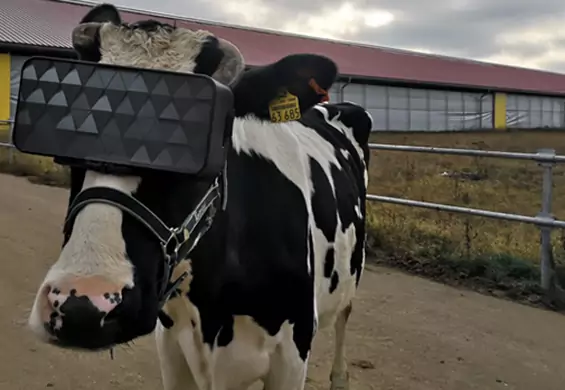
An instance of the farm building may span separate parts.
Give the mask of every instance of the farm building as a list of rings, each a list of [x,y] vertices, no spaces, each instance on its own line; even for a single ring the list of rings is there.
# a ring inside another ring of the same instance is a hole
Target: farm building
[[[374,116],[374,130],[405,131],[423,131],[522,128],[565,127],[565,75],[453,58],[357,44],[318,39],[270,31],[239,27],[123,8],[124,21],[132,21],[147,17],[192,29],[205,29],[233,42],[240,48],[249,66],[257,66],[272,62],[290,53],[303,52],[323,54],[336,61],[340,70],[340,78],[331,91],[332,101],[348,100],[363,104]],[[0,4],[0,121],[9,119],[16,101],[20,66],[30,55],[73,56],[70,40],[71,30],[94,3],[81,1],[25,0],[2,0]]]

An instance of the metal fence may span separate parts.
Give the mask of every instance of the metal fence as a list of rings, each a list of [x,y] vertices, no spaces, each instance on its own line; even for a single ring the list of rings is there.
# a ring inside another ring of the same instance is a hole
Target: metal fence
[[[0,120],[0,125],[8,125],[10,126],[9,137],[10,138],[9,141],[11,141],[11,127],[13,123],[13,120]],[[0,146],[9,147],[13,147],[12,143],[10,142],[5,142],[1,140],[0,141]]]
[[[540,229],[540,259],[541,287],[546,291],[550,291],[555,288],[555,271],[551,243],[552,228],[565,228],[565,221],[557,220],[552,214],[553,182],[553,169],[556,164],[565,162],[565,156],[556,154],[555,149],[541,149],[536,153],[521,153],[467,149],[459,149],[432,147],[383,144],[370,143],[369,148],[374,150],[438,154],[479,157],[484,157],[519,160],[528,160],[537,162],[543,171],[543,177],[541,195],[541,211],[535,216],[528,216],[519,214],[505,213],[465,207],[384,196],[371,194],[367,195],[367,200],[393,204],[430,209],[441,211],[471,215],[502,220],[532,224],[537,225]],[[12,143],[0,142],[0,146],[13,148]],[[0,121],[0,123],[12,125],[13,121]]]
[[[0,126],[3,125],[9,125],[10,129],[8,133],[8,138],[7,142],[1,139],[0,140],[0,147],[6,147],[10,148],[8,156],[8,163],[12,165],[14,159],[13,150],[14,146],[11,142],[11,134],[12,130],[13,120],[0,120]]]
[[[536,153],[519,153],[465,149],[459,149],[383,144],[370,144],[369,149],[376,150],[424,153],[495,158],[519,160],[529,160],[537,162],[543,171],[541,202],[541,211],[535,216],[530,216],[457,206],[369,194],[367,200],[401,205],[472,215],[490,218],[537,225],[540,229],[540,263],[541,279],[540,284],[544,291],[549,292],[556,288],[555,269],[551,244],[552,228],[565,228],[565,221],[557,220],[552,214],[553,180],[553,168],[558,163],[565,163],[565,156],[557,155],[554,149],[541,149]]]

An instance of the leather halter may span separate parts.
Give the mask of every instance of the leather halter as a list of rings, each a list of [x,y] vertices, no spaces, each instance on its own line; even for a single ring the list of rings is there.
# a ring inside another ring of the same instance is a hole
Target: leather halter
[[[159,240],[162,251],[163,263],[163,278],[159,290],[159,317],[164,326],[168,327],[172,326],[172,320],[163,312],[162,308],[175,290],[187,277],[189,273],[185,272],[174,281],[170,281],[175,268],[182,260],[186,259],[199,240],[209,229],[217,210],[213,202],[222,198],[223,187],[220,182],[226,180],[221,173],[213,183],[194,209],[178,227],[171,227],[166,224],[153,212],[134,197],[119,190],[107,187],[93,187],[85,189],[78,194],[70,205],[68,214],[64,224],[64,234],[69,235],[78,213],[88,204],[99,203],[110,205],[115,207],[130,215],[143,225]]]

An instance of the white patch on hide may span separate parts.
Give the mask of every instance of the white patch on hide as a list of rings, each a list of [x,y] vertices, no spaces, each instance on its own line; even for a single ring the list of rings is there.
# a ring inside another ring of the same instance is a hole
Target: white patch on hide
[[[120,286],[133,287],[133,267],[131,263],[126,257],[125,242],[121,232],[123,215],[121,210],[113,206],[97,203],[87,205],[77,214],[69,240],[61,252],[58,261],[50,268],[44,283],[56,285],[59,279],[70,276],[103,276],[110,282]],[[140,178],[132,177],[106,175],[90,171],[86,171],[83,189],[100,186],[112,188],[131,195],[137,188],[140,182]]]
[[[177,318],[181,318],[170,331],[158,325],[156,332],[157,348],[162,368],[163,380],[166,389],[173,389],[175,385],[187,388],[234,390],[247,388],[263,378],[271,383],[276,382],[277,388],[298,388],[293,386],[284,387],[296,381],[301,382],[300,373],[305,374],[306,365],[300,358],[293,339],[293,326],[287,322],[283,323],[280,331],[272,337],[249,316],[234,316],[233,331],[233,339],[225,346],[220,347],[216,345],[211,349],[203,342],[199,321],[195,329],[186,319],[194,314],[194,306],[186,299],[176,301],[172,315]],[[279,370],[280,366],[289,369],[296,375],[283,376]],[[185,309],[180,308],[184,305]]]
[[[320,112],[321,112],[323,116],[327,123],[331,125],[346,136],[351,143],[355,148],[358,153],[363,169],[363,173],[364,185],[366,189],[368,185],[368,170],[366,166],[364,158],[365,154],[363,150],[359,144],[356,140],[353,134],[353,129],[344,125],[339,119],[341,114],[336,115],[333,119],[329,119],[329,113],[326,108],[321,105],[317,105],[312,107]],[[364,110],[371,122],[371,127],[373,123],[373,119],[368,111]]]
[[[47,286],[56,286],[73,277],[86,277],[99,276],[116,286],[133,287],[133,267],[130,261],[125,257],[125,242],[122,235],[122,211],[112,206],[104,204],[88,204],[77,214],[73,227],[72,233],[67,243],[61,252],[57,261],[49,270],[36,295],[29,319],[30,328],[42,338],[47,337],[43,325],[41,314],[45,308],[47,294],[43,293]],[[135,177],[113,176],[87,171],[85,176],[83,189],[98,186],[108,187],[132,194],[138,187],[140,179]]]
[[[340,112],[334,118],[330,119],[328,110],[324,107],[320,105],[317,105],[312,108],[319,111],[323,116],[327,123],[331,125],[338,130],[344,134],[355,148],[361,161],[362,161],[364,165],[364,152],[363,150],[355,138],[353,133],[353,129],[347,126],[340,121]],[[371,118],[369,114],[365,111],[366,114]]]
[[[165,386],[168,390],[183,384],[184,388],[218,389],[223,390],[247,388],[260,378],[264,379],[269,389],[298,389],[304,386],[307,364],[300,359],[292,335],[292,326],[286,322],[275,336],[271,336],[248,316],[234,316],[233,339],[226,346],[210,349],[203,341],[198,310],[187,298],[186,294],[188,286],[184,286],[181,298],[172,300],[164,307],[176,324],[170,331],[158,326],[157,340]],[[337,213],[336,243],[329,243],[313,219],[311,202],[313,187],[309,162],[310,156],[319,163],[335,192],[335,186],[331,173],[331,165],[339,166],[335,154],[335,147],[312,130],[297,122],[271,124],[248,117],[235,119],[232,138],[234,151],[241,154],[256,155],[269,161],[302,192],[308,213],[312,237],[315,273],[314,304],[314,327],[324,328],[333,323],[336,317],[349,303],[355,292],[355,275],[350,275],[350,262],[356,243],[356,230],[353,224],[347,227],[344,234],[338,211],[332,210]],[[333,294],[329,293],[330,279],[322,276],[326,251],[333,247],[335,251],[335,271],[339,276],[339,283]],[[345,131],[342,125],[335,131]],[[182,370],[182,364],[186,364],[186,369]],[[360,212],[358,205],[355,211]],[[184,357],[180,363],[180,356]]]
[[[350,261],[356,242],[354,225],[348,226],[345,233],[341,233],[341,222],[338,215],[338,225],[336,230],[335,253],[335,268],[339,278],[338,288],[329,295],[330,279],[323,276],[323,268],[327,249],[330,245],[313,220],[311,200],[313,192],[313,185],[311,179],[311,172],[308,161],[310,157],[319,163],[328,179],[335,195],[335,185],[331,172],[331,164],[341,169],[335,154],[336,147],[324,139],[315,131],[296,121],[276,124],[258,120],[249,116],[235,119],[232,137],[233,147],[236,152],[260,156],[273,163],[281,173],[297,186],[303,194],[307,209],[310,215],[314,246],[315,302],[316,321],[321,329],[332,323],[337,313],[343,310],[355,293],[355,275],[350,275]],[[346,135],[353,144],[362,159],[364,153],[353,137],[352,129],[348,128],[336,118],[329,120],[327,110],[320,105],[314,107],[324,114],[324,118],[332,127]]]
[[[329,288],[332,279],[323,277],[323,270],[325,259],[325,253],[316,256],[316,280],[315,288],[318,299],[316,301],[319,313],[319,325],[320,329],[324,329],[333,324],[337,315],[345,308],[354,296],[356,291],[355,279],[355,275],[351,275],[350,268],[351,257],[355,249],[356,241],[356,229],[354,224],[350,224],[345,230],[345,233],[342,232],[342,224],[338,217],[338,222],[335,236],[334,251],[334,270],[338,275],[339,281],[335,290],[330,295]]]

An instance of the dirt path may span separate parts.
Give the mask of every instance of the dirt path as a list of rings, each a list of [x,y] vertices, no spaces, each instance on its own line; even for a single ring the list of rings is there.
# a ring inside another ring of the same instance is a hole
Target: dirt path
[[[447,287],[442,285],[387,269],[372,267],[365,275],[349,329],[348,353],[352,364],[352,390],[416,390],[519,389],[561,390],[565,384],[565,316]],[[49,264],[56,256],[61,240],[60,228],[67,199],[66,190],[34,185],[22,178],[0,175],[0,348],[2,359],[0,367],[0,390],[68,389],[77,390],[103,389],[134,390],[161,389],[152,336],[139,340],[132,349],[118,349],[112,361],[108,353],[90,354],[62,351],[37,343],[25,329],[26,316],[36,289]],[[328,381],[330,362],[326,357],[331,351],[333,340],[325,333],[317,341],[308,381],[310,390],[330,388]]]

